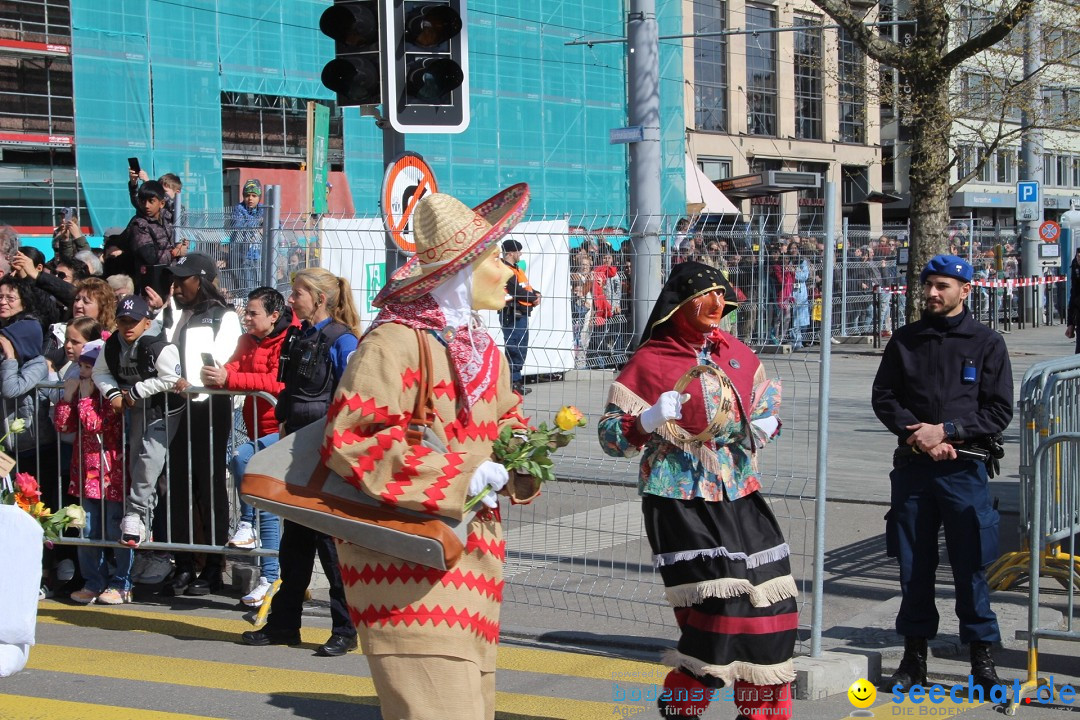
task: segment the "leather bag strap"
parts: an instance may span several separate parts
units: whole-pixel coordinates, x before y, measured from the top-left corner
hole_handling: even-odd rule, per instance
[[[426,337],[426,332],[418,329],[414,329],[417,337],[419,350],[419,371],[418,390],[410,423],[406,430],[406,440],[409,445],[415,446],[422,442],[425,432],[434,422],[434,413],[432,397],[432,363],[430,347]]]

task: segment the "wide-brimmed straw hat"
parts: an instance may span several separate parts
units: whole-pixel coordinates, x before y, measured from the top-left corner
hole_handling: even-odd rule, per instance
[[[411,302],[421,297],[484,254],[520,221],[528,207],[530,195],[528,185],[521,182],[506,189],[472,209],[450,195],[435,193],[426,196],[416,204],[413,224],[416,253],[407,263],[397,270],[371,303],[379,308],[389,302]]]

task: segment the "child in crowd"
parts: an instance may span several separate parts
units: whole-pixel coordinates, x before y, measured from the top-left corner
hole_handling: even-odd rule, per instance
[[[180,358],[178,348],[161,337],[146,334],[151,323],[149,306],[141,296],[131,295],[120,300],[117,311],[117,331],[106,341],[93,369],[92,379],[118,416],[129,407],[128,458],[130,483],[127,511],[121,522],[120,543],[136,549],[146,539],[151,514],[158,503],[157,482],[165,466],[169,445],[176,432],[183,407],[183,398],[170,392],[180,376]]]
[[[124,498],[124,476],[121,451],[122,423],[120,416],[108,409],[91,376],[104,342],[98,339],[83,343],[78,359],[79,376],[65,380],[62,400],[56,406],[54,423],[58,432],[75,434],[79,451],[71,463],[69,494],[79,497],[86,514],[86,537],[100,539],[119,540]],[[113,605],[131,601],[130,571],[133,552],[127,548],[108,549],[100,547],[80,546],[78,550],[79,569],[86,583],[82,589],[71,593],[71,599],[84,605],[96,602]],[[73,346],[70,336],[64,350]]]

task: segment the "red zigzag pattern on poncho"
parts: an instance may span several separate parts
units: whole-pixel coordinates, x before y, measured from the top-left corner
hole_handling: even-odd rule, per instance
[[[350,609],[350,615],[355,625],[373,626],[378,625],[406,625],[430,623],[434,626],[444,622],[451,627],[458,624],[462,629],[470,630],[490,643],[498,643],[499,629],[498,623],[484,618],[481,613],[471,613],[451,607],[444,610],[437,605],[430,609],[423,603],[416,607],[409,606],[403,609],[395,607],[391,608],[370,606],[361,612]]]
[[[359,582],[366,584],[392,584],[397,581],[405,584],[409,582],[424,583],[431,585],[453,586],[457,588],[464,586],[497,601],[501,601],[504,583],[470,571],[466,573],[456,569],[446,571],[408,563],[404,565],[366,565],[359,572],[355,567],[344,565],[341,569],[343,582],[350,587]]]

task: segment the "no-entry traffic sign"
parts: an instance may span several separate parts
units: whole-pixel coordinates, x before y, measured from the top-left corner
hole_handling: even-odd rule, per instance
[[[426,195],[438,191],[434,173],[419,154],[406,152],[389,165],[386,171],[381,196],[381,206],[386,229],[397,246],[406,253],[411,254],[415,252],[415,245],[412,238],[411,217],[417,202]]]

